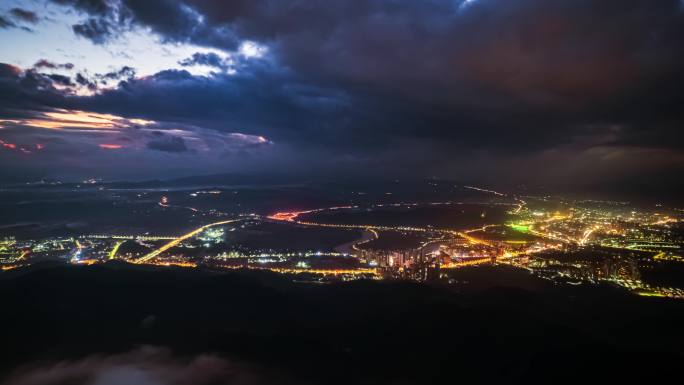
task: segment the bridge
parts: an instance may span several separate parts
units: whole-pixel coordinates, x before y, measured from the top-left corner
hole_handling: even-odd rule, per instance
[[[168,240],[172,240],[177,238],[173,236],[162,236],[142,235],[144,236],[136,235],[106,235],[98,234],[96,235],[84,235],[79,237],[82,239],[106,239],[129,240],[140,240],[147,241]]]
[[[205,225],[190,232],[179,237],[175,238],[170,242],[134,261],[132,263],[140,264],[148,262],[162,253],[178,245],[185,240],[193,237],[204,231],[209,228],[216,226],[236,222],[242,219],[233,219],[231,220],[221,221]]]

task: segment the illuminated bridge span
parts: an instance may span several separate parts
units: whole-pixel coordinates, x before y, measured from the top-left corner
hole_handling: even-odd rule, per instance
[[[229,220],[217,222],[205,225],[179,237],[175,238],[170,242],[142,257],[133,262],[137,264],[145,263],[151,260],[159,255],[164,252],[176,246],[185,240],[191,238],[196,235],[211,227],[230,223],[235,222],[242,219],[232,219],[234,220]]]
[[[263,266],[228,265],[218,265],[223,268],[238,270],[239,269],[262,270],[266,270],[279,273],[290,274],[308,273],[311,274],[327,276],[339,276],[343,275],[356,276],[370,276],[379,277],[378,270],[374,268],[344,269],[320,269],[298,268],[286,268]]]
[[[172,240],[177,238],[173,236],[147,236],[125,235],[88,235],[86,236],[82,236],[79,238],[86,239],[90,238],[93,239],[108,239],[131,240],[141,240],[145,241],[168,240]]]
[[[305,273],[328,276],[353,275],[370,275],[377,276],[377,270],[372,268],[346,269],[308,269],[286,268],[264,267],[259,267],[258,269],[268,270],[280,273],[292,274]]]
[[[467,266],[473,266],[490,263],[494,260],[490,257],[485,257],[483,258],[476,258],[458,262],[454,262],[447,264],[441,265],[440,268],[445,269],[450,269],[459,268]]]

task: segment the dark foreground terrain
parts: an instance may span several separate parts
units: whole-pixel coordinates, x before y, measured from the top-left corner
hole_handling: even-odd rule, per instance
[[[151,268],[115,263],[88,267],[48,265],[0,274],[0,294],[2,298],[0,384],[255,384],[306,383],[383,384],[477,383],[584,382],[631,380],[675,383],[680,375],[684,340],[684,302],[632,296],[610,288],[557,287],[519,272],[500,268],[466,269],[455,275],[456,287],[441,287],[398,282],[361,282],[330,284],[293,283],[291,277],[255,272],[220,272]]]

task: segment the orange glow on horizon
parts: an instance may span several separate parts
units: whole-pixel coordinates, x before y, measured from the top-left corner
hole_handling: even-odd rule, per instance
[[[122,129],[128,128],[133,125],[144,126],[155,124],[155,121],[135,118],[130,119],[123,117],[110,114],[105,114],[75,110],[55,110],[57,111],[45,112],[34,118],[23,120],[0,120],[2,122],[54,130],[81,128],[85,129],[111,131],[118,131]]]
[[[105,149],[120,149],[124,147],[122,145],[114,144],[99,144],[99,147]]]
[[[140,125],[144,126],[156,123],[155,121],[140,119],[128,119],[129,122]]]

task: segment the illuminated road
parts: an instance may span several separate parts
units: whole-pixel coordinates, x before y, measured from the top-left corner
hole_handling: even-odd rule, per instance
[[[157,241],[158,240],[172,240],[176,237],[168,236],[163,236],[141,235],[113,235],[99,234],[97,235],[86,235],[79,237],[85,239],[107,239],[130,240]]]
[[[584,246],[593,232],[597,230],[597,228],[595,227],[593,228],[588,229],[583,233],[583,237],[578,241],[579,245]]]
[[[465,188],[481,192],[488,193],[503,197],[504,196],[506,196],[506,194],[492,190],[481,188],[473,186],[462,186]]]
[[[485,240],[474,237],[468,234],[481,231],[484,232],[487,228],[501,226],[497,224],[488,224],[490,225],[485,225],[480,228],[473,229],[460,232],[455,231],[451,233],[461,237],[467,240],[473,244],[479,244],[492,247],[493,245],[492,243]]]
[[[110,252],[109,256],[108,256],[110,260],[115,258],[118,251],[120,247],[124,242],[125,241],[120,241],[116,243],[114,247]]]
[[[30,252],[29,250],[23,250],[21,254],[15,259],[18,261],[20,261],[24,259]]]
[[[489,224],[482,226],[482,227],[464,231],[466,234],[480,231],[484,232],[485,230],[489,228],[501,226],[502,225],[496,224]]]
[[[185,240],[190,238],[198,234],[211,227],[235,222],[242,219],[234,219],[232,220],[222,221],[209,224],[203,226],[179,237],[164,245],[158,249],[144,256],[133,262],[133,263],[140,264],[148,262],[162,253],[176,246]]]
[[[352,249],[356,251],[362,250],[357,246],[368,243],[379,238],[379,236],[378,232],[372,229],[366,229],[367,232],[361,240],[356,242],[352,244]]]
[[[490,242],[468,235],[468,233],[484,230],[490,227],[499,225],[486,225],[480,228],[470,230],[460,231],[441,229],[435,229],[415,227],[401,226],[394,227],[390,226],[370,225],[334,224],[310,222],[298,220],[299,215],[315,212],[319,212],[327,210],[334,210],[352,208],[354,206],[343,206],[341,207],[336,207],[294,212],[281,212],[268,216],[269,219],[279,221],[292,222],[300,225],[337,228],[354,229],[362,229],[368,231],[399,231],[422,232],[430,232],[455,235],[463,238],[473,244],[479,244],[489,246],[493,246]]]
[[[522,209],[526,204],[526,202],[518,198],[515,199],[520,202],[519,204],[514,212],[515,214],[519,214]]]
[[[487,264],[492,262],[492,257],[482,257],[480,258],[475,258],[464,261],[458,262],[453,262],[446,264],[441,265],[440,268],[445,269],[452,269],[461,268],[467,266],[476,266],[482,264]]]

